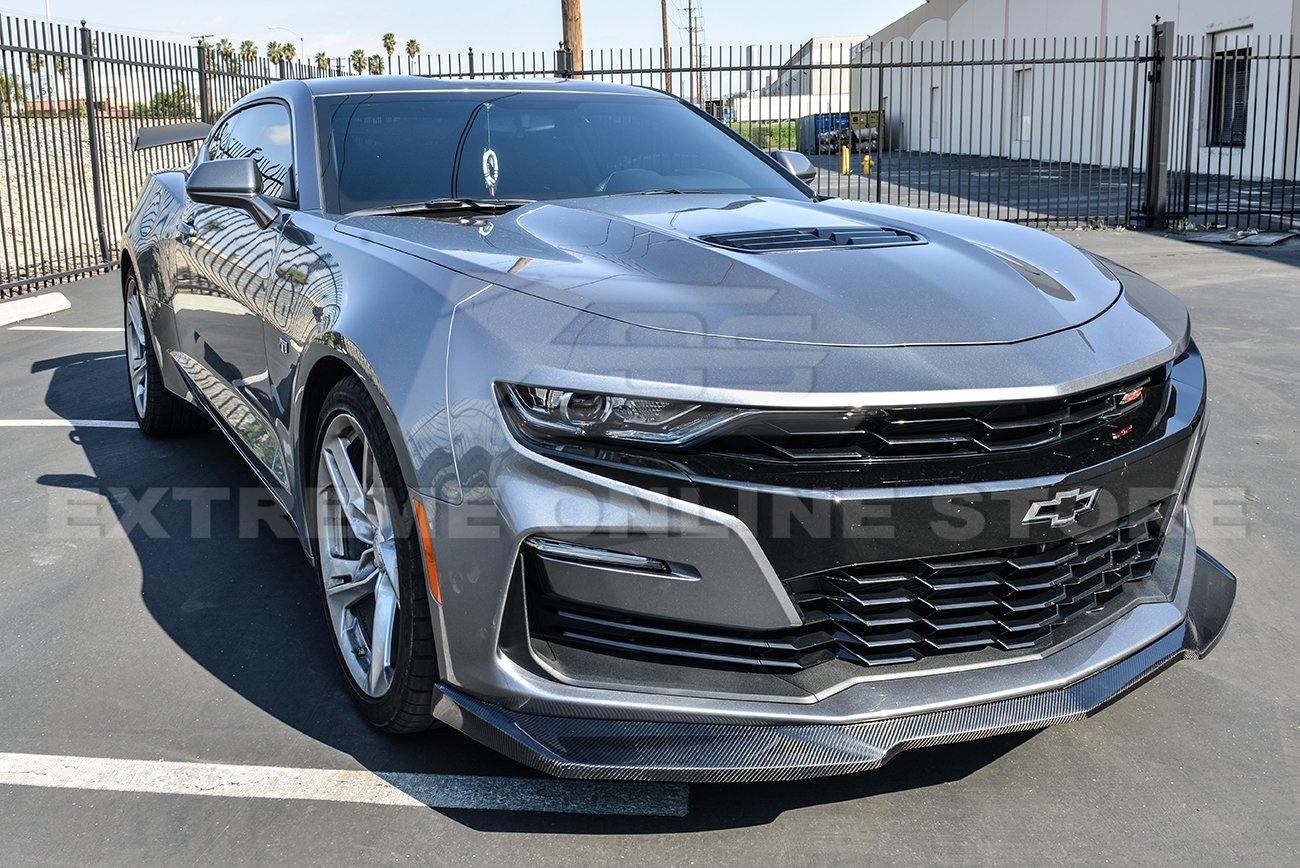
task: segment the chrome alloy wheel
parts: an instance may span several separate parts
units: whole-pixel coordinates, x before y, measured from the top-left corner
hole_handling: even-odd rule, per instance
[[[345,412],[332,417],[325,432],[318,457],[316,522],[322,577],[331,626],[350,674],[364,693],[372,697],[383,697],[392,683],[396,640],[399,580],[393,523],[375,454],[356,419]]]
[[[128,282],[125,308],[126,330],[126,353],[131,391],[136,413],[139,418],[144,418],[148,402],[149,379],[148,374],[147,335],[144,325],[143,309],[137,282],[132,276]]]

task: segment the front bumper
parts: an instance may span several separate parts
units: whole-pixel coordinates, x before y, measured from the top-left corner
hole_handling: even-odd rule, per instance
[[[1059,687],[1047,681],[1028,692],[976,704],[844,724],[742,724],[562,717],[519,712],[477,700],[445,685],[435,711],[440,719],[514,759],[555,776],[592,779],[727,782],[794,779],[856,772],[880,767],[899,751],[1033,729],[1089,716],[1183,657],[1208,655],[1222,634],[1235,600],[1236,579],[1204,551],[1196,550],[1181,579],[1179,597],[1186,600],[1186,615],[1182,622],[1150,643],[1106,667]]]
[[[1234,580],[1202,557],[1180,504],[1147,590],[1055,647],[1003,654],[934,656],[908,665],[872,667],[823,662],[792,676],[658,663],[613,655],[547,655],[533,640],[517,570],[526,540],[538,536],[691,566],[694,581],[634,574],[603,567],[547,574],[550,592],[585,606],[653,619],[769,635],[804,623],[784,580],[841,565],[1049,542],[1050,528],[1022,529],[1030,503],[1076,487],[1108,493],[1115,518],[1188,490],[1203,430],[1204,374],[1195,351],[1171,372],[1178,397],[1164,422],[1107,458],[1052,462],[955,478],[898,483],[873,479],[847,486],[690,484],[691,492],[554,458],[519,443],[500,416],[494,382],[540,382],[573,389],[699,400],[662,384],[687,380],[675,367],[700,358],[711,401],[748,406],[803,407],[807,399],[779,399],[732,387],[754,381],[756,361],[774,377],[797,361],[790,347],[701,346],[668,353],[662,335],[620,346],[619,359],[660,387],[575,373],[609,365],[603,323],[585,320],[577,343],[569,314],[553,330],[563,341],[518,340],[528,357],[499,336],[515,334],[521,321],[542,332],[550,308],[523,298],[499,305],[487,294],[458,310],[448,355],[483,363],[462,363],[448,373],[448,445],[455,458],[454,474],[432,475],[434,487],[419,492],[431,516],[443,599],[433,606],[443,683],[434,711],[441,720],[520,761],[557,775],[591,778],[689,780],[793,779],[872,768],[907,747],[1039,727],[1090,713],[1186,653],[1204,654],[1217,638],[1234,595]],[[1177,336],[1132,309],[1111,311],[1072,336],[1061,333],[1023,347],[980,348],[977,366],[971,348],[934,348],[908,353],[829,349],[816,365],[817,407],[886,406],[909,384],[960,371],[963,392],[943,392],[943,404],[973,400],[965,386],[1024,377],[1064,394],[1116,381],[1177,359],[1187,349],[1184,312]],[[834,383],[860,382],[863,370],[877,371],[887,392],[842,396]],[[1072,378],[1092,365],[1111,364],[1086,383],[1064,380],[1044,368],[1059,362]],[[976,540],[938,532],[935,518],[974,529]],[[1046,397],[1034,387],[978,399],[1027,400]],[[772,516],[792,518],[787,528],[765,524]],[[1158,296],[1142,304],[1147,313],[1160,307]],[[1070,355],[1077,339],[1086,357]]]

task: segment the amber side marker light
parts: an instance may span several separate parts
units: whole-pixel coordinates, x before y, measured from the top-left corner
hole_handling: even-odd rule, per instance
[[[411,499],[417,524],[417,532],[419,537],[428,586],[431,594],[441,606],[442,600],[436,560],[426,511],[422,502],[413,496]]]

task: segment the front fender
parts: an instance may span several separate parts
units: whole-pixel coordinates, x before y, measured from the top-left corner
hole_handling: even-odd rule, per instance
[[[291,453],[295,456],[297,488],[295,492],[295,502],[304,506],[304,492],[311,483],[304,477],[308,457],[313,447],[315,404],[308,400],[309,390],[320,387],[321,377],[336,383],[340,369],[345,368],[362,383],[378,411],[394,449],[400,468],[409,487],[415,487],[411,481],[419,478],[417,466],[397,412],[371,364],[359,347],[338,332],[327,332],[303,348],[294,382],[289,428],[293,432]]]
[[[302,490],[309,482],[302,472],[312,436],[313,400],[324,398],[312,391],[330,368],[336,376],[342,364],[365,385],[384,423],[408,488],[453,504],[462,498],[451,453],[446,407],[447,341],[455,302],[483,288],[482,282],[421,259],[362,240],[347,238],[301,214],[286,237],[279,270],[284,279],[299,282],[305,302],[285,313],[282,322],[273,323],[288,344],[286,360],[293,358],[293,369],[282,374],[292,383],[291,395],[284,395],[288,419],[288,452],[296,458],[297,503],[302,504]],[[271,355],[280,351],[268,345]]]

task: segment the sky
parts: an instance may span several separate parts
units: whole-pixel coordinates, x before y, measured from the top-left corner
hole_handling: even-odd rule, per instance
[[[427,0],[421,3],[368,0],[341,2],[337,0],[224,0],[220,3],[187,1],[162,3],[152,0],[50,0],[52,19],[71,23],[85,18],[91,25],[170,40],[185,40],[204,33],[235,42],[252,38],[264,53],[266,41],[302,40],[308,57],[319,51],[341,57],[360,47],[368,53],[381,51],[380,38],[384,32],[394,32],[400,45],[415,37],[425,52],[461,52],[471,45],[477,51],[551,51],[561,37],[560,0]],[[801,43],[811,36],[867,36],[921,4],[924,0],[694,0],[702,7],[706,43],[717,46]],[[585,48],[647,48],[661,44],[660,0],[583,0]],[[0,0],[0,12],[44,18],[44,0]],[[686,0],[669,0],[670,19],[684,26]],[[674,27],[671,37],[673,46],[684,44],[683,31]]]

